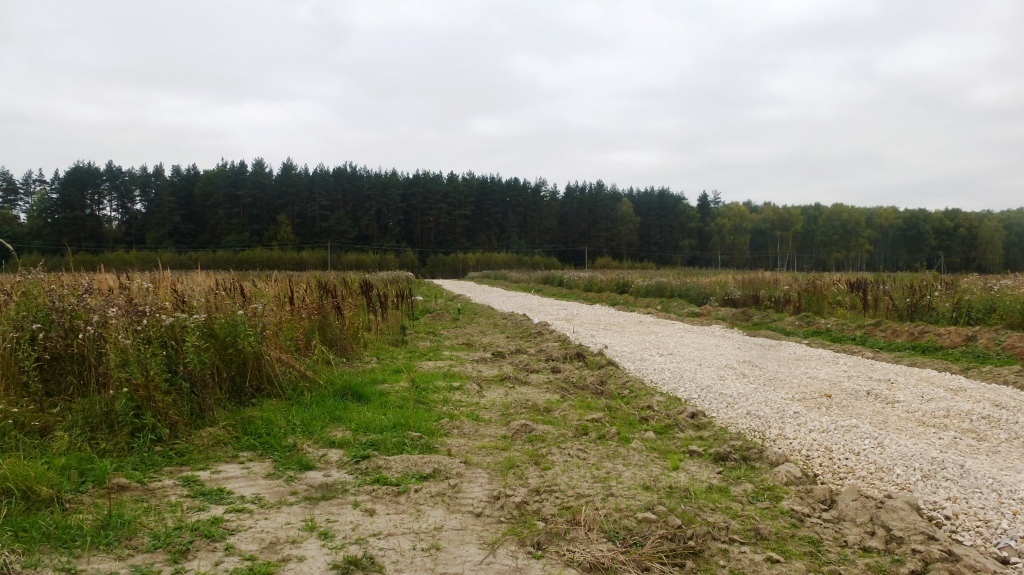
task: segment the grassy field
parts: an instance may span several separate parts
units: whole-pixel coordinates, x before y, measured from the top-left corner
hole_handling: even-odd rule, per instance
[[[30,252],[19,256],[0,239],[0,272],[13,272],[33,269],[50,272],[74,272],[186,270],[281,271],[354,271],[358,272],[407,271],[424,277],[443,278],[460,278],[471,272],[498,269],[527,269],[536,270],[559,269],[563,266],[554,257],[537,254],[499,252],[476,252],[432,253],[424,259],[411,250],[350,251],[330,250],[324,247],[299,249],[259,248],[236,250],[229,249],[185,252],[169,250],[115,251],[44,254]]]
[[[781,478],[775,469],[786,457],[723,428],[698,410],[631,377],[609,360],[524,317],[501,314],[402,275],[194,274],[22,275],[2,283],[4,428],[0,437],[0,572],[251,575],[284,572],[370,573],[479,572],[564,573],[572,569],[596,573],[902,573],[927,563],[910,537],[880,546],[850,543],[851,534],[868,543],[881,526],[843,523],[833,492],[807,476]]]
[[[816,274],[701,270],[633,271],[553,272],[520,272],[494,271],[471,274],[470,279],[495,286],[572,300],[609,305],[699,324],[715,323],[728,325],[762,336],[787,338],[878,359],[947,371],[1024,389],[1024,331],[1020,328],[1024,310],[1024,279],[1020,276],[941,276],[933,274],[872,275],[864,274]]]
[[[741,309],[751,309],[796,315],[805,314],[842,319],[869,319],[963,327],[982,326],[1024,330],[1024,275],[941,275],[933,273],[868,274],[864,273],[813,273],[686,269],[672,270],[566,271],[510,272],[502,271],[480,272],[475,277],[519,284],[539,284],[591,293],[612,293],[640,298],[678,299],[695,306],[717,306]]]
[[[34,272],[0,277],[0,493],[2,497],[0,541],[6,548],[29,549],[51,546],[69,550],[110,545],[137,528],[138,510],[111,503],[95,508],[76,506],[77,496],[108,484],[112,476],[138,477],[172,463],[204,457],[201,444],[191,443],[195,431],[222,420],[232,410],[269,399],[302,396],[327,385],[320,368],[356,358],[368,344],[401,343],[412,307],[412,275],[403,273],[367,275],[289,274],[246,275],[208,272],[124,274],[46,274]],[[240,435],[287,467],[309,465],[295,449],[273,436],[273,426],[255,415],[237,422]],[[358,387],[342,392],[361,397]]]

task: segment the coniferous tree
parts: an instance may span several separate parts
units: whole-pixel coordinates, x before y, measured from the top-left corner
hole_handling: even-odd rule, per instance
[[[808,270],[880,270],[996,271],[1024,269],[1024,209],[996,213],[834,205],[783,206],[748,202],[723,204],[719,193],[700,193],[695,205],[667,188],[620,189],[598,181],[571,182],[562,190],[541,179],[533,181],[489,175],[371,169],[348,163],[331,168],[300,166],[288,158],[276,172],[260,157],[251,162],[223,160],[206,171],[190,166],[124,168],[110,161],[102,165],[80,161],[47,179],[41,171],[28,171],[19,179],[0,167],[0,236],[14,239],[22,249],[44,251],[172,248],[182,250],[265,245],[311,247],[331,242],[343,248],[356,246],[374,249],[416,248],[423,257],[438,250],[540,250],[580,265],[584,254],[646,259],[660,264],[734,266]]]
[[[105,199],[103,171],[93,162],[77,162],[61,175],[55,174],[51,182],[55,192],[52,217],[52,231],[59,231],[64,243],[75,250],[100,248],[107,246],[106,228],[104,220],[106,203]]]
[[[634,248],[637,244],[639,237],[640,219],[636,214],[634,210],[633,205],[628,198],[623,197],[618,204],[615,211],[615,220],[614,235],[617,246],[621,251],[621,256],[623,260],[627,260],[627,250]]]
[[[162,249],[172,248],[175,244],[174,232],[180,223],[180,215],[177,208],[177,201],[173,193],[173,189],[165,171],[163,164],[157,164],[148,173],[148,177],[141,178],[140,189],[140,201],[142,206],[143,232],[144,241],[147,247]]]
[[[20,215],[24,208],[24,198],[18,181],[6,167],[0,166],[0,208],[4,208],[13,215]]]

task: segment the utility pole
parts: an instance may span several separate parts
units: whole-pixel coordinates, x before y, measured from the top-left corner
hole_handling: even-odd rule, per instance
[[[331,271],[331,242],[329,239],[328,244],[328,271]]]
[[[589,246],[585,245],[585,270],[586,272],[589,268],[588,269],[589,264],[588,251],[588,247]]]

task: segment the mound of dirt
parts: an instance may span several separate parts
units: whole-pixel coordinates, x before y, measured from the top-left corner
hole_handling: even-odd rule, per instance
[[[984,556],[976,550],[953,541],[924,517],[916,499],[908,496],[890,494],[880,499],[872,497],[863,492],[858,485],[850,485],[838,495],[832,512],[848,545],[852,548],[868,551],[895,553],[908,558],[898,572],[902,575],[913,575],[921,573],[959,575],[999,573],[1002,568],[995,560]]]

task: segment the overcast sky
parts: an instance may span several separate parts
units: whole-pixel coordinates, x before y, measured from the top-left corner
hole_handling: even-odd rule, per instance
[[[298,163],[334,165],[349,161],[374,167],[502,174],[557,182],[600,179],[621,186],[668,186],[693,200],[701,190],[719,190],[725,200],[999,209],[1024,206],[1024,5],[1020,0],[804,0],[459,2],[321,1],[98,1],[0,0],[0,162],[18,175],[30,168],[63,169],[79,158],[123,165],[193,163],[207,169],[220,160],[263,158],[276,165],[290,155]]]

